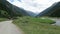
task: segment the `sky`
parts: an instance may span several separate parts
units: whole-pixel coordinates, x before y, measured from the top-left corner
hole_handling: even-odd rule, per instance
[[[18,6],[16,7],[20,7],[24,9],[35,13],[38,14],[44,10],[49,7],[54,3],[60,1],[60,0],[6,0],[8,1],[12,4]]]

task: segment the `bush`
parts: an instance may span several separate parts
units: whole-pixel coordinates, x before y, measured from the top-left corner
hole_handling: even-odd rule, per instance
[[[9,17],[9,15],[7,11],[1,10],[0,9],[0,14],[1,16],[0,17]]]

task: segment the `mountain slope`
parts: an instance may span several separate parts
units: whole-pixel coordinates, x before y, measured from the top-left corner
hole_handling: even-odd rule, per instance
[[[22,16],[22,15],[25,16],[30,16],[25,10],[14,5],[13,5],[7,1],[5,0],[0,0],[0,10],[3,10],[8,12],[8,15],[9,13],[11,17],[19,15]]]
[[[40,14],[35,17],[43,16],[51,16],[60,17],[60,2],[56,2],[58,3],[55,3],[51,6],[40,13],[38,13]]]

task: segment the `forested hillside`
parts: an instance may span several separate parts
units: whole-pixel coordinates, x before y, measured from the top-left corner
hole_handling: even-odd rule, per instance
[[[7,1],[5,0],[0,0],[0,17],[11,17],[22,16],[30,16],[25,10],[14,5],[13,5]]]

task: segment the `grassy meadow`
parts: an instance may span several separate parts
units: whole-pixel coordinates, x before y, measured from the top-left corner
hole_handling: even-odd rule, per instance
[[[23,29],[21,30],[25,33],[23,34],[60,34],[60,27],[58,26],[50,25],[56,21],[50,20],[52,19],[45,18],[39,17],[41,18],[29,17],[19,17],[19,18],[14,20],[13,23],[19,27],[21,29]]]

